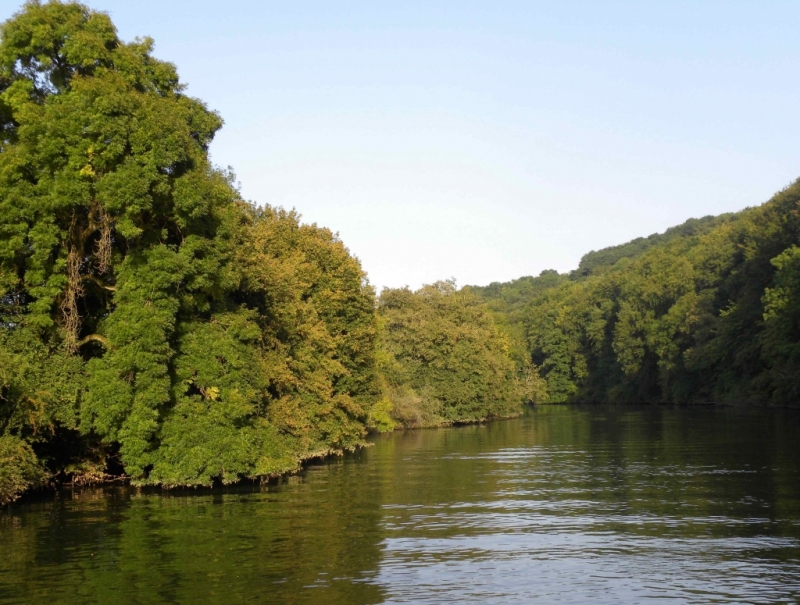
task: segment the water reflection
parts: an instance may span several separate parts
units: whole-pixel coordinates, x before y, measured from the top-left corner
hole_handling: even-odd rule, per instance
[[[63,603],[530,603],[709,602],[786,603],[800,597],[800,413],[758,409],[579,407],[554,406],[530,410],[524,418],[481,426],[411,432],[376,438],[374,446],[351,456],[312,466],[299,476],[269,487],[247,486],[224,490],[142,493],[126,488],[64,492],[59,499],[21,504],[0,515],[0,604],[40,602]]]
[[[421,433],[396,440],[405,460],[407,480],[392,483],[384,520],[389,535],[378,581],[387,589],[390,603],[631,602],[650,601],[691,602],[794,602],[800,594],[800,451],[796,442],[798,414],[784,411],[653,408],[540,408],[522,420],[444,433]]]
[[[65,603],[374,603],[383,602],[383,590],[369,580],[375,576],[380,555],[380,499],[370,481],[362,485],[358,475],[346,472],[342,460],[309,468],[302,477],[294,477],[279,486],[139,494],[131,489],[95,490],[65,496],[61,501],[16,507],[0,526],[0,552],[5,553],[0,564],[0,603],[60,602]]]

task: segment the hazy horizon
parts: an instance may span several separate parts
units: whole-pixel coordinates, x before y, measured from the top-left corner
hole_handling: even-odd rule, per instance
[[[189,93],[220,112],[226,123],[210,149],[215,164],[234,167],[245,199],[296,209],[306,220],[335,230],[363,265],[376,288],[420,284],[454,277],[460,285],[506,281],[552,268],[562,272],[575,269],[582,254],[664,230],[689,218],[735,211],[762,203],[800,175],[797,109],[800,87],[796,72],[800,55],[794,30],[800,16],[800,4],[773,2],[635,3],[413,2],[389,5],[362,2],[290,3],[240,1],[192,3],[142,1],[98,0],[86,4],[109,13],[124,40],[147,35],[155,38],[155,56],[175,63]],[[20,10],[21,2],[0,0],[0,19]]]

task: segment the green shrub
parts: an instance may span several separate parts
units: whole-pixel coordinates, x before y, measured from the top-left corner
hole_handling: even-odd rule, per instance
[[[26,490],[39,486],[45,481],[47,476],[29,444],[18,438],[10,435],[0,436],[0,506],[3,506],[15,500]]]

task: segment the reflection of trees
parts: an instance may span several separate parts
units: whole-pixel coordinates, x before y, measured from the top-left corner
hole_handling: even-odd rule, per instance
[[[714,536],[750,536],[765,531],[765,525],[757,523],[706,523],[707,519],[775,519],[779,510],[795,520],[800,513],[800,484],[795,480],[800,448],[793,436],[797,423],[791,412],[739,409],[618,406],[595,408],[561,408],[553,406],[549,417],[537,410],[532,430],[537,434],[537,443],[571,444],[577,452],[572,458],[559,465],[561,484],[555,483],[550,488],[568,490],[594,503],[598,513],[605,508],[610,517],[623,520],[625,525],[606,528],[648,535],[683,537]],[[632,517],[650,520],[641,524],[630,524]]]
[[[480,517],[523,514],[541,516],[579,532],[577,523],[589,522],[586,531],[623,533],[632,537],[686,538],[719,537],[747,537],[784,531],[797,534],[788,524],[738,522],[743,519],[800,518],[800,486],[795,477],[800,448],[791,434],[798,421],[782,422],[778,417],[787,414],[741,409],[651,407],[541,406],[528,413],[528,418],[446,430],[420,431],[394,436],[377,445],[375,454],[393,460],[394,467],[386,472],[382,491],[390,537],[467,536],[504,530]],[[527,529],[541,532],[537,521]]]
[[[138,494],[128,489],[107,492],[91,502],[73,501],[12,511],[0,524],[0,546],[5,553],[0,563],[0,587],[9,581],[10,591],[0,590],[0,604],[3,593],[26,599],[31,595],[58,595],[60,603],[247,603],[377,603],[382,602],[381,589],[367,581],[374,573],[380,558],[379,495],[354,472],[344,472],[345,462],[335,460],[288,479],[287,484],[271,487]]]
[[[16,505],[0,516],[0,605],[10,602],[97,603],[322,603],[371,604],[397,595],[422,594],[428,585],[409,585],[409,570],[459,563],[461,569],[493,569],[486,559],[497,558],[557,571],[558,560],[582,561],[609,557],[643,572],[654,557],[666,562],[665,574],[688,574],[696,583],[716,574],[730,582],[747,581],[747,573],[730,559],[761,569],[768,581],[791,568],[800,534],[800,483],[797,478],[800,443],[795,439],[799,419],[789,411],[667,407],[545,406],[530,410],[525,418],[449,429],[412,431],[376,437],[374,447],[313,467],[268,489],[255,486],[200,491],[138,492],[126,489],[64,493],[62,500]]]

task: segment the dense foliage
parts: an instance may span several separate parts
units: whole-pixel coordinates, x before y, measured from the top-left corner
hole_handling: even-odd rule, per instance
[[[536,403],[547,398],[541,380],[536,380],[538,373],[531,363],[527,342],[524,319],[528,303],[542,293],[567,281],[569,276],[560,274],[554,270],[544,270],[538,277],[526,276],[506,283],[494,282],[484,287],[470,286],[466,288],[485,303],[496,323],[509,340],[511,355],[521,372],[528,376],[529,390],[529,398]]]
[[[443,313],[414,335],[437,358],[421,368],[403,349],[407,332],[383,330],[385,376],[379,376],[376,354],[378,331],[375,296],[359,263],[330,230],[301,224],[297,214],[245,203],[232,185],[233,175],[210,165],[207,148],[223,122],[199,100],[186,96],[173,65],[153,58],[151,39],[122,43],[108,16],[76,3],[31,1],[0,29],[0,464],[0,505],[53,478],[88,484],[122,472],[139,485],[203,485],[264,478],[295,469],[303,459],[358,448],[369,430],[391,430],[408,410],[393,394],[420,392],[429,426],[515,413],[513,368],[504,342],[476,300],[433,286],[438,298],[387,293],[383,299],[389,322],[418,313]]]
[[[600,273],[614,265],[623,258],[633,258],[642,254],[652,247],[665,244],[677,238],[698,235],[706,232],[715,226],[728,220],[734,215],[730,214],[715,216],[707,216],[700,219],[690,219],[680,225],[668,229],[662,234],[652,234],[647,237],[640,237],[623,244],[588,253],[581,258],[578,268],[570,274],[570,278],[574,279]]]
[[[557,280],[547,273],[526,285],[528,295],[519,296],[519,281],[476,290],[514,331],[524,333],[528,360],[546,381],[547,401],[681,402],[767,403],[777,405],[798,405],[800,396],[800,248],[800,180],[762,206],[731,215],[688,222],[663,234],[584,256],[583,269]]]
[[[330,231],[300,224],[297,215],[270,209],[260,210],[241,201],[229,175],[210,166],[206,150],[222,120],[200,102],[185,95],[173,65],[152,58],[152,40],[121,43],[108,16],[75,4],[32,2],[3,26],[0,48],[0,414],[0,501],[58,471],[80,481],[102,478],[110,461],[141,484],[190,485],[267,476],[295,468],[304,457],[351,448],[362,442],[370,405],[376,398],[374,297],[357,262]]]
[[[379,300],[378,313],[381,329],[381,342],[379,362],[385,399],[389,401],[392,419],[406,427],[428,426],[481,420],[494,417],[504,417],[519,413],[524,394],[523,385],[516,375],[515,365],[509,355],[509,341],[497,328],[490,315],[477,297],[466,289],[457,290],[452,282],[439,282],[414,292],[407,288],[383,290]]]
[[[571,275],[548,271],[508,283],[460,289],[445,281],[418,290],[384,290],[377,301],[358,262],[330,230],[301,223],[297,214],[241,201],[230,174],[209,164],[208,147],[223,121],[200,101],[187,96],[173,65],[153,58],[151,39],[122,43],[108,16],[74,3],[31,1],[0,30],[0,505],[51,479],[91,483],[122,472],[137,484],[198,485],[268,477],[297,468],[302,459],[358,448],[368,431],[469,422],[517,414],[522,402],[606,401],[799,403],[800,394],[800,181],[761,207],[736,214],[693,220],[666,232],[586,255]]]

